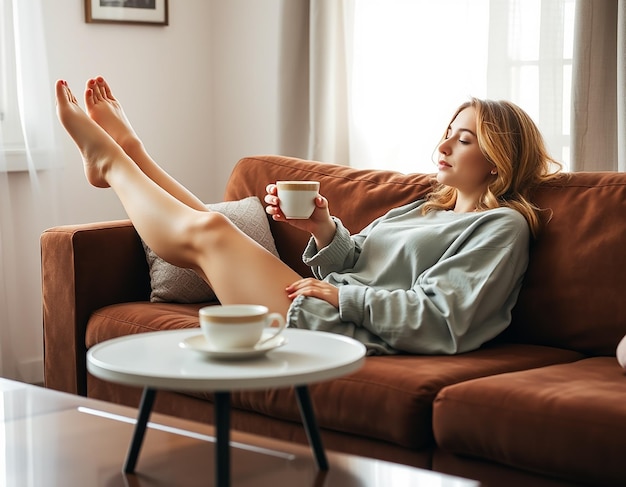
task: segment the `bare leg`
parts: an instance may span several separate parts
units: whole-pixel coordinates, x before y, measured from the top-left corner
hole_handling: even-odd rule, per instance
[[[57,109],[59,119],[78,147],[83,158],[86,176],[89,182],[98,187],[111,187],[116,193],[138,232],[150,247],[164,259],[178,266],[193,268],[207,278],[222,303],[253,303],[264,304],[274,311],[285,313],[291,303],[284,288],[300,278],[298,274],[235,227],[226,217],[219,213],[196,210],[173,196],[145,174],[111,137],[80,108],[65,82],[59,80],[56,85]]]
[[[122,148],[126,153],[140,168],[144,173],[173,196],[189,206],[198,210],[205,211],[205,206],[199,199],[161,168],[150,156],[128,120],[121,105],[113,95],[108,84],[102,76],[87,81],[85,92],[85,104],[87,112],[91,118],[107,132]]]

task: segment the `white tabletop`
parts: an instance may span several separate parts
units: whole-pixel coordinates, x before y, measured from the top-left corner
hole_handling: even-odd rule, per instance
[[[88,351],[87,366],[90,373],[99,378],[122,384],[165,389],[200,391],[222,391],[260,389],[304,385],[327,380],[354,372],[362,366],[366,348],[359,342],[337,334],[297,329],[287,329],[282,333],[288,343],[260,357],[246,360],[213,360],[196,351],[182,348],[178,345],[182,340],[201,333],[200,328],[143,333],[116,338],[98,344]]]

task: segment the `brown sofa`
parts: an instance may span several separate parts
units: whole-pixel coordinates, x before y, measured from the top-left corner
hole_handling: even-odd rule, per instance
[[[364,367],[353,375],[310,387],[326,447],[330,449],[383,459],[477,479],[490,486],[626,485],[626,375],[615,360],[615,349],[626,328],[626,173],[574,173],[537,188],[534,199],[541,207],[551,209],[552,218],[538,239],[532,243],[530,264],[509,330],[479,350],[456,356],[398,356],[368,357]],[[198,326],[197,311],[202,304],[149,303],[150,285],[144,250],[129,220],[51,228],[41,237],[45,359],[45,383],[47,387],[134,406],[138,405],[140,391],[95,379],[86,372],[85,351],[96,343],[117,336],[154,330]],[[234,169],[225,192],[225,200],[237,200],[254,194],[263,199],[265,184],[281,179],[318,179],[322,193],[330,199],[332,213],[340,217],[353,233],[392,207],[417,199],[429,190],[431,176],[422,174],[405,175],[384,170],[366,170],[277,156],[243,158]],[[292,390],[233,393],[233,428],[292,441],[306,442]],[[203,421],[212,421],[211,394],[158,393],[156,411]],[[269,222],[281,258],[300,273],[310,274],[299,258],[309,236],[287,225]]]

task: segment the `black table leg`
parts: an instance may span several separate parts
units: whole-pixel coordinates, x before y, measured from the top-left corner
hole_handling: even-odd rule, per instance
[[[133,473],[135,468],[136,464],[142,444],[148,420],[150,416],[156,394],[155,390],[148,387],[144,388],[140,404],[139,412],[130,447],[128,451],[124,467],[124,473]]]
[[[297,386],[295,389],[297,396],[298,404],[307,436],[315,457],[317,464],[319,470],[328,470],[328,464],[322,442],[321,437],[307,386]]]
[[[230,487],[230,392],[214,392],[215,421],[216,432],[215,459],[215,485],[218,487]]]

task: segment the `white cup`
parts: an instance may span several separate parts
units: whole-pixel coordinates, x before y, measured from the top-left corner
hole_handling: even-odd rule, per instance
[[[267,342],[280,334],[286,327],[285,319],[278,313],[270,313],[267,307],[259,305],[236,304],[238,305],[218,305],[202,307],[199,311],[200,325],[204,335],[210,345],[217,350],[223,350],[247,348],[252,348]],[[276,330],[272,334],[261,339],[264,329],[274,324],[279,324],[272,330]]]
[[[309,219],[315,208],[315,199],[319,192],[320,183],[316,181],[300,180],[302,181],[277,181],[277,195],[279,199],[279,205],[281,210],[287,219]]]

